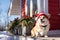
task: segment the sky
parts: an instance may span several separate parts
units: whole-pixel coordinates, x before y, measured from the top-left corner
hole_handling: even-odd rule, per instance
[[[7,24],[8,19],[11,20],[11,19],[14,20],[14,18],[18,17],[15,15],[13,15],[10,17],[7,16],[10,3],[10,0],[0,0],[0,26]]]
[[[9,7],[10,1],[11,0],[0,0],[0,14],[1,14],[5,15],[7,12]]]
[[[0,24],[3,25],[5,24],[7,17],[8,10],[10,2],[10,0],[0,0]]]

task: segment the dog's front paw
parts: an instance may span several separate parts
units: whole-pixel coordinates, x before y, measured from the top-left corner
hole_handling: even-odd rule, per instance
[[[44,37],[48,37],[46,34]]]
[[[39,37],[37,36],[30,36],[33,38]]]

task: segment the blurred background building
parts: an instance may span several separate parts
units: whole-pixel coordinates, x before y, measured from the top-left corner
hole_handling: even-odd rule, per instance
[[[60,11],[59,11],[60,10],[60,1],[59,0],[14,0],[12,1],[12,9],[14,9],[12,10],[13,12],[15,11],[15,13],[14,14],[16,14],[16,15],[19,14],[19,13],[16,14],[16,12],[18,12],[19,9],[20,9],[20,18],[22,16],[28,15],[32,17],[33,14],[34,14],[35,11],[37,11],[38,14],[39,12],[44,11],[45,14],[49,13],[51,15],[51,18],[50,19],[51,28],[50,28],[51,30],[60,30]],[[15,9],[18,9],[17,11]],[[20,7],[18,5],[20,5]],[[15,6],[13,7],[13,6]],[[16,2],[15,1],[16,1]],[[14,11],[13,10],[14,10]]]
[[[52,14],[51,15],[50,21],[51,25],[51,28],[49,29],[54,30],[58,30],[56,29],[60,30],[60,10],[59,12],[60,8],[60,0],[1,0],[0,3],[0,27],[3,27],[1,26],[6,27],[9,22],[15,20],[13,19],[18,17],[21,18],[23,16],[27,15],[31,16],[36,13],[33,12],[37,11],[37,13],[42,12],[40,11],[45,11],[43,12],[47,14],[48,13]]]

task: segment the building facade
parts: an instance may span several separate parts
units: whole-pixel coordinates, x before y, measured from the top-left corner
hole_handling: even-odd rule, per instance
[[[50,21],[51,25],[51,29],[55,29],[53,30],[59,29],[60,31],[60,0],[49,0],[48,3],[48,7],[49,9],[48,10],[51,15]]]
[[[30,15],[32,18],[32,16],[36,10],[38,14],[40,12],[43,11],[45,11],[43,12],[47,14],[48,13],[52,14],[51,15],[50,20],[51,27],[49,28],[52,30],[58,30],[56,29],[60,30],[60,10],[59,12],[60,8],[60,0],[13,0],[12,5],[11,13],[15,14],[13,15],[17,15],[17,14],[21,16],[22,17],[27,16],[25,15]]]

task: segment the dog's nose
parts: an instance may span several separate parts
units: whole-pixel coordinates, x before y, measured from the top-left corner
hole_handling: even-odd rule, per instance
[[[42,18],[41,21],[43,24],[45,21],[44,22]]]

